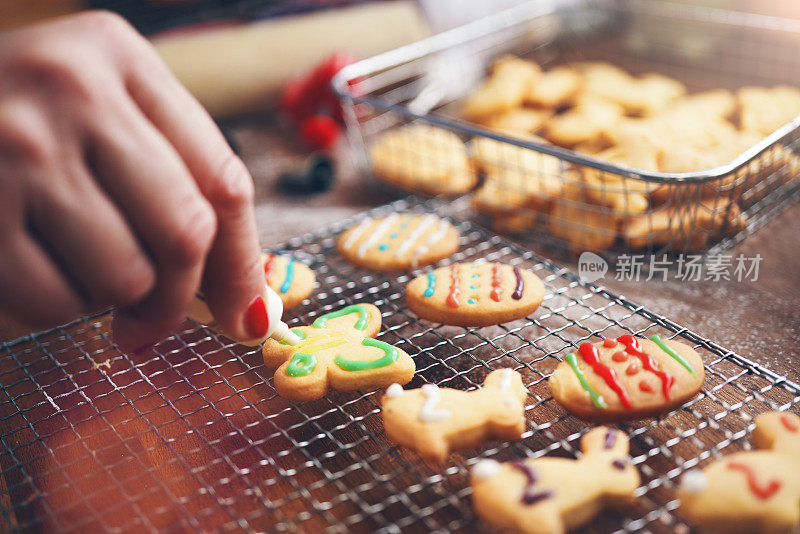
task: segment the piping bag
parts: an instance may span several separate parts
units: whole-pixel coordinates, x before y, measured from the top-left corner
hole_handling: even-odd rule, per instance
[[[221,329],[207,305],[204,296],[198,293],[192,303],[188,315],[192,319],[213,329],[242,344],[250,346],[258,346],[264,343],[267,339],[272,338],[279,342],[290,345],[298,345],[301,339],[290,330],[287,324],[282,320],[283,304],[277,293],[270,287],[266,285],[265,303],[268,319],[268,326],[266,335],[260,338],[243,340],[235,338]]]

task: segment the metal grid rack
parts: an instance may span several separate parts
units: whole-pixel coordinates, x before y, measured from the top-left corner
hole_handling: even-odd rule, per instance
[[[460,137],[489,187],[479,187],[475,194],[476,207],[490,216],[497,232],[535,235],[549,253],[564,255],[592,250],[613,259],[634,249],[650,253],[717,252],[740,241],[800,197],[800,116],[758,142],[727,155],[728,163],[705,159],[710,149],[688,152],[699,160],[686,172],[657,172],[662,163],[639,156],[646,144],[626,157],[627,166],[580,152],[481,126],[462,119],[461,100],[478,85],[494,60],[508,54],[533,60],[546,70],[575,61],[608,61],[634,74],[657,72],[684,82],[691,93],[718,88],[734,90],[747,85],[773,86],[780,83],[800,87],[798,56],[792,52],[800,41],[800,22],[657,0],[554,0],[521,5],[491,17],[351,65],[339,73],[334,86],[350,107],[349,123],[353,144],[361,148],[361,166],[372,169],[371,150],[389,130],[414,125],[433,126]],[[395,185],[401,180],[411,191],[426,192],[432,188],[418,169],[442,166],[450,140],[444,135],[420,145],[404,139],[388,146],[398,159],[391,171],[374,167],[378,176]],[[476,143],[491,141],[500,144],[490,159],[480,158]],[[696,129],[702,129],[702,117],[692,114]],[[738,139],[721,145],[744,144]],[[553,156],[561,165],[550,165]]]
[[[395,211],[433,211],[450,218],[461,232],[460,251],[443,263],[481,259],[507,262],[531,269],[544,281],[548,292],[541,307],[529,318],[487,328],[449,327],[419,320],[404,305],[404,286],[418,271],[397,276],[367,271],[348,264],[335,253],[335,234],[367,214],[289,241],[283,251],[308,264],[316,273],[318,285],[312,297],[287,315],[290,325],[309,324],[315,316],[354,302],[375,302],[384,314],[380,337],[413,355],[418,371],[410,387],[429,382],[460,389],[476,388],[491,369],[509,367],[522,372],[528,392],[526,432],[520,441],[491,443],[453,456],[442,467],[425,464],[416,454],[391,444],[383,433],[379,405],[382,392],[333,393],[317,401],[295,404],[277,396],[258,350],[238,345],[193,322],[151,348],[132,355],[122,354],[109,339],[109,315],[99,315],[0,345],[0,463],[3,486],[0,492],[0,531],[251,531],[352,532],[481,531],[469,501],[468,470],[479,458],[509,459],[525,456],[559,455],[573,457],[586,424],[567,414],[551,397],[546,380],[562,357],[582,342],[627,333],[675,337],[696,347],[707,366],[703,393],[679,409],[654,420],[618,426],[631,436],[631,457],[643,476],[637,505],[621,512],[606,512],[588,528],[589,532],[630,531],[673,532],[682,527],[672,489],[683,472],[721,455],[748,448],[754,415],[769,409],[800,411],[800,386],[668,320],[599,287],[583,284],[568,272],[461,218],[469,201],[446,204],[405,199],[369,212],[373,217]]]

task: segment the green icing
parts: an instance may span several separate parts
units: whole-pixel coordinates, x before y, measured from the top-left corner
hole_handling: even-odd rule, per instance
[[[676,352],[668,345],[657,335],[652,335],[649,339],[657,344],[661,349],[685,368],[692,374],[696,376],[696,372],[694,369],[683,357]]]
[[[588,394],[595,406],[600,409],[606,409],[607,406],[602,396],[600,396],[588,382],[582,370],[578,366],[575,354],[570,352],[566,357],[566,360],[572,369],[578,379],[581,386]]]
[[[380,349],[384,352],[384,356],[375,360],[352,360],[345,358],[341,355],[337,355],[334,359],[334,363],[339,367],[347,371],[359,371],[375,369],[389,366],[396,362],[399,356],[398,350],[394,347],[385,342],[370,338],[366,338],[362,341],[361,345],[373,347]]]
[[[333,312],[320,316],[313,322],[312,326],[315,328],[326,328],[328,320],[344,316],[353,313],[358,313],[358,318],[354,326],[357,330],[365,330],[367,326],[369,318],[369,312],[363,305],[350,305],[349,306]]]
[[[293,328],[292,327],[291,332],[295,333],[301,340],[306,339],[306,335],[303,331],[298,328]],[[289,344],[283,341],[279,340],[277,342],[283,345],[287,345]]]
[[[286,374],[291,377],[300,377],[309,375],[313,372],[317,364],[317,358],[315,355],[306,353],[295,353],[286,369]]]

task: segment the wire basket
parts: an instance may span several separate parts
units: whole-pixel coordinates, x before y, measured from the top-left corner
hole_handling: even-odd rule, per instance
[[[476,449],[454,454],[441,466],[426,465],[414,452],[394,446],[383,432],[379,404],[381,391],[332,393],[320,400],[297,404],[278,397],[259,350],[236,344],[192,321],[150,349],[131,355],[122,353],[110,340],[110,316],[97,315],[0,345],[0,483],[0,531],[119,532],[247,531],[294,532],[475,532],[484,529],[471,508],[468,469],[480,458],[508,459],[549,455],[574,457],[587,425],[567,414],[552,398],[546,381],[561,359],[583,342],[628,333],[676,338],[695,347],[705,361],[706,379],[702,392],[681,408],[656,419],[617,426],[631,436],[631,457],[643,476],[636,505],[624,511],[604,513],[585,530],[589,532],[633,531],[674,532],[686,527],[674,512],[677,505],[673,490],[682,472],[749,446],[754,416],[769,409],[800,410],[800,386],[654,313],[598,287],[581,283],[574,275],[463,219],[469,201],[420,203],[407,198],[316,233],[293,239],[281,250],[314,269],[318,284],[312,297],[286,316],[292,326],[308,324],[317,316],[351,303],[374,302],[383,312],[383,326],[379,338],[400,347],[415,359],[418,372],[410,386],[432,383],[465,390],[476,388],[493,368],[518,369],[528,390],[526,430],[521,440],[503,443],[492,441]],[[405,305],[404,285],[422,270],[400,276],[363,270],[344,261],[334,249],[337,233],[365,217],[408,212],[433,212],[449,218],[461,232],[460,251],[447,261],[498,260],[533,270],[547,286],[543,305],[530,317],[495,327],[471,328],[444,326],[419,320]]]
[[[736,243],[800,197],[799,116],[722,166],[694,172],[666,173],[632,168],[533,140],[501,134],[461,119],[460,100],[472,91],[494,59],[508,54],[532,59],[546,69],[572,61],[606,60],[633,73],[657,72],[681,80],[691,92],[717,88],[734,90],[743,86],[785,84],[800,87],[800,56],[794,53],[800,40],[800,22],[652,0],[556,0],[522,5],[497,15],[360,62],[342,70],[333,85],[350,107],[347,115],[352,143],[357,147],[362,168],[371,168],[370,149],[390,130],[416,124],[434,126],[446,132],[439,139],[429,138],[423,149],[412,143],[393,144],[397,172],[408,189],[426,192],[430,185],[418,177],[427,169],[442,164],[442,151],[448,149],[454,133],[467,146],[467,153],[474,158],[481,143],[493,150],[490,164],[502,179],[489,182],[472,195],[476,208],[491,215],[497,232],[531,232],[544,246],[565,252],[602,251],[612,260],[620,253],[636,250],[652,253],[716,252]]]

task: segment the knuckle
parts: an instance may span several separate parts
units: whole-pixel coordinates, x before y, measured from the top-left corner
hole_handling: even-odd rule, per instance
[[[124,37],[130,34],[137,33],[124,17],[112,11],[99,9],[101,10],[92,10],[78,15],[80,23],[86,29],[108,37],[115,38]]]
[[[210,205],[204,200],[194,202],[192,207],[184,210],[183,222],[178,225],[170,240],[169,247],[169,255],[175,263],[181,266],[192,266],[204,260],[207,253],[210,248],[216,233],[216,216]]]
[[[209,199],[216,208],[221,211],[237,213],[248,209],[253,205],[255,193],[253,181],[247,168],[238,156],[231,154],[215,177],[209,193]]]
[[[122,306],[133,304],[140,301],[151,292],[156,283],[156,272],[149,260],[141,254],[125,263],[125,267],[116,272],[115,277],[107,282],[105,287],[99,287],[100,294],[95,298],[103,304],[111,304]]]
[[[48,43],[42,43],[41,46],[35,46],[30,48],[23,57],[18,58],[19,63],[18,68],[22,78],[27,80],[31,87],[52,95],[85,101],[91,100],[96,91],[92,82],[91,77],[86,75],[87,65],[79,63],[71,54]]]
[[[5,155],[15,159],[41,165],[56,161],[59,150],[59,145],[49,129],[42,122],[41,117],[34,114],[25,113],[25,108],[10,106],[0,106],[0,149]]]

